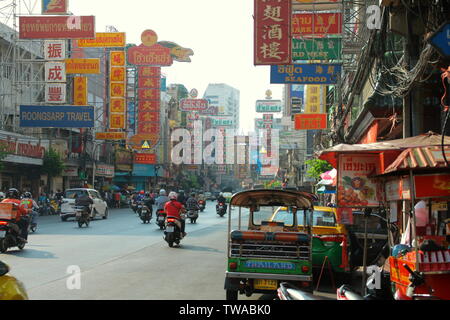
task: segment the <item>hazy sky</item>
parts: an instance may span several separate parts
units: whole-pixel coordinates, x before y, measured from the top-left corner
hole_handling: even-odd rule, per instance
[[[184,47],[193,49],[192,63],[175,62],[171,67],[164,67],[162,71],[167,77],[168,84],[175,83],[184,84],[188,89],[197,88],[201,97],[209,83],[225,83],[240,90],[241,98],[241,128],[252,129],[256,114],[255,109],[255,100],[264,99],[266,90],[271,88],[274,99],[281,99],[282,91],[282,85],[270,85],[270,66],[253,66],[253,0],[129,0],[125,1],[89,0],[69,0],[69,11],[76,15],[94,15],[96,19],[96,26],[97,32],[105,32],[107,25],[115,26],[120,32],[126,32],[128,43],[140,44],[140,34],[147,29],[153,29],[158,35],[158,40],[173,41]]]

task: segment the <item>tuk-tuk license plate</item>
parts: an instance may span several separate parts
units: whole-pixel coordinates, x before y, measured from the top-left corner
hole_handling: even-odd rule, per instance
[[[257,279],[256,279],[254,281],[254,289],[265,290],[277,290],[278,286],[278,281],[276,280]]]
[[[172,226],[168,226],[166,229],[167,232],[174,232],[174,227]]]
[[[6,231],[0,231],[0,238],[4,238],[6,235]]]

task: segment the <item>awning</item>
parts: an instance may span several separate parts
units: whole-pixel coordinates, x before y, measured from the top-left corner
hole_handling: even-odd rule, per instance
[[[344,153],[379,153],[389,151],[400,154],[404,150],[410,148],[433,146],[440,146],[441,144],[442,135],[437,134],[433,132],[429,132],[429,133],[413,137],[366,144],[340,144],[328,149],[321,151],[318,158],[322,160],[325,160],[330,163],[333,167],[337,168],[338,156]],[[444,140],[444,145],[450,145],[450,137],[446,136]]]
[[[446,163],[442,152],[442,148],[438,146],[432,147],[410,148],[402,152],[394,162],[385,170],[384,174],[400,171],[416,170],[439,169],[443,169],[448,168]],[[448,162],[450,162],[450,146],[446,145],[448,146],[444,146],[444,151]]]

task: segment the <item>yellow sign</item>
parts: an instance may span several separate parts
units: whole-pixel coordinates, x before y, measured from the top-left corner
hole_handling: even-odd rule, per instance
[[[111,66],[125,66],[125,51],[111,51],[110,54],[110,62]]]
[[[111,82],[125,82],[126,67],[111,67],[110,74],[110,78]]]
[[[110,114],[110,129],[125,129],[125,114]]]
[[[89,105],[88,104],[88,81],[87,77],[74,77],[74,105],[83,106]]]
[[[97,132],[96,135],[96,140],[126,140],[126,133],[124,132]]]
[[[65,60],[66,64],[66,73],[69,74],[100,74],[100,59],[67,59]]]
[[[324,109],[326,97],[326,86],[318,85],[306,85],[306,93],[305,114],[310,114],[325,113]]]
[[[110,93],[111,97],[125,97],[125,83],[111,83],[110,86]]]
[[[126,47],[126,33],[96,33],[95,39],[78,39],[78,47],[98,47],[107,48]]]
[[[113,113],[124,113],[126,112],[125,103],[125,99],[123,98],[111,98],[110,103],[110,112]]]

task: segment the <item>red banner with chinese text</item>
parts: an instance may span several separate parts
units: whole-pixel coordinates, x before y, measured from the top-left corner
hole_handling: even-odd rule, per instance
[[[87,77],[74,77],[74,105],[83,106],[89,105],[88,104],[88,81]]]
[[[291,0],[254,0],[254,65],[278,65],[289,64],[292,62],[291,53],[292,40],[291,39]]]

